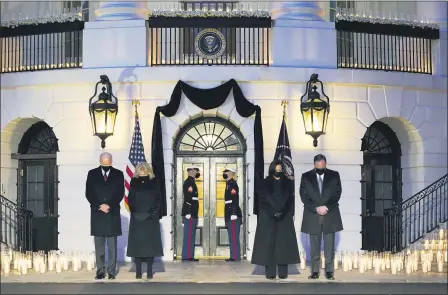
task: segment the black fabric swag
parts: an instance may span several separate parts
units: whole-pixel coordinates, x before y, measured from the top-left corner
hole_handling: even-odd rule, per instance
[[[152,136],[152,148],[151,153],[152,163],[156,179],[158,179],[162,195],[162,202],[160,210],[160,216],[167,216],[165,176],[161,120],[160,113],[167,117],[172,117],[177,113],[181,100],[182,91],[193,104],[204,110],[207,110],[219,107],[224,103],[232,88],[236,107],[238,114],[243,117],[249,117],[255,113],[254,134],[255,159],[253,184],[256,189],[257,183],[264,178],[264,167],[263,140],[261,116],[261,108],[253,104],[246,99],[236,81],[232,79],[227,82],[215,88],[207,89],[199,89],[191,86],[182,81],[178,81],[174,89],[169,102],[167,105],[157,107],[155,112]],[[258,215],[258,192],[254,188],[254,202],[253,213]]]

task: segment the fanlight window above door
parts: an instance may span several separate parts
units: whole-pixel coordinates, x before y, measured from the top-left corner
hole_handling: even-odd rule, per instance
[[[385,134],[378,129],[374,126],[370,126],[367,130],[362,140],[362,146],[361,150],[366,154],[391,154],[394,152],[391,144]]]
[[[189,129],[183,136],[180,141],[179,147],[179,151],[193,151],[204,152],[237,151],[242,151],[242,147],[238,138],[229,128],[218,122],[213,122],[208,121],[204,122],[200,122]]]

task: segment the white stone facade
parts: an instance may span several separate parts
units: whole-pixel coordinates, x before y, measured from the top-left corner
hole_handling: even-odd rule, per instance
[[[282,110],[280,103],[284,99],[288,99],[287,124],[296,176],[311,169],[313,156],[318,153],[326,154],[329,168],[340,171],[343,190],[340,206],[345,230],[337,235],[337,250],[359,250],[361,246],[361,167],[363,160],[360,141],[368,127],[377,120],[387,123],[396,134],[401,144],[402,154],[403,199],[406,199],[447,173],[447,89],[446,66],[441,66],[446,59],[446,34],[435,46],[436,75],[425,75],[376,71],[336,69],[335,45],[320,49],[319,55],[325,55],[324,59],[317,58],[310,48],[295,52],[275,51],[277,42],[272,48],[273,67],[204,67],[200,66],[170,67],[145,67],[147,49],[140,39],[135,47],[130,45],[137,36],[144,38],[146,29],[137,19],[121,25],[111,23],[111,29],[104,31],[108,24],[85,25],[84,69],[78,69],[6,74],[1,75],[1,180],[5,196],[15,200],[17,193],[17,160],[11,159],[11,153],[16,153],[22,135],[33,123],[42,120],[52,127],[59,142],[57,161],[59,168],[59,248],[64,251],[93,251],[93,240],[90,236],[90,214],[89,205],[85,198],[85,183],[87,171],[98,165],[98,157],[101,152],[100,140],[92,134],[87,100],[94,94],[94,85],[102,74],[108,75],[119,100],[119,109],[114,135],[106,140],[106,150],[114,155],[114,167],[122,169],[126,166],[134,123],[132,99],[140,99],[139,113],[146,158],[150,160],[153,119],[156,107],[167,103],[177,81],[181,80],[199,88],[212,88],[232,78],[236,80],[247,98],[262,108],[262,116],[266,169],[274,154],[281,122]],[[220,116],[228,119],[239,128],[247,141],[246,161],[250,164],[254,163],[253,118],[242,118],[237,113],[232,98],[216,110],[203,111],[184,98],[179,111],[174,117],[162,119],[168,215],[161,220],[165,259],[172,260],[171,229],[171,164],[173,160],[173,141],[180,128],[192,118],[200,116]],[[331,109],[326,135],[320,137],[318,148],[312,148],[312,137],[305,135],[300,108],[300,97],[305,93],[305,84],[312,73],[318,73],[330,101]],[[300,232],[303,208],[297,192],[295,224],[299,243],[302,248],[308,248],[308,238]],[[118,26],[117,49],[108,55],[98,48],[102,34],[108,39]],[[297,29],[308,38],[315,38],[321,29],[335,36],[330,24],[321,25],[317,28],[306,28],[303,24]],[[124,258],[129,213],[122,207],[123,235],[119,240],[119,258]],[[248,255],[250,260],[257,218],[251,214],[249,218]],[[279,42],[291,33],[291,22],[285,28],[275,27],[273,39]],[[249,165],[248,177],[253,179],[253,165]],[[292,40],[298,44],[304,39],[296,37]],[[247,206],[252,214],[252,197]],[[249,186],[249,196],[253,197],[253,188]]]

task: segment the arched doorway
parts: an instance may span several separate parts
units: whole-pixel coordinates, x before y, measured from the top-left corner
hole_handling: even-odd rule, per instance
[[[42,250],[46,251],[58,249],[58,193],[57,188],[58,180],[57,176],[56,153],[59,151],[58,146],[58,141],[51,127],[41,120],[31,126],[24,134],[18,146],[18,153],[12,155],[12,158],[19,160],[18,171],[18,190],[17,203],[21,205],[25,208],[33,212],[33,241],[32,246],[34,251]]]
[[[173,204],[174,257],[181,257],[183,236],[181,212],[183,198],[182,191],[182,185],[187,176],[186,168],[191,165],[199,167],[202,175],[196,181],[199,193],[199,217],[196,238],[196,257],[203,258],[223,259],[229,257],[229,244],[224,217],[224,192],[226,184],[222,177],[222,173],[225,167],[231,167],[237,169],[237,180],[240,190],[240,205],[243,211],[246,212],[245,187],[245,158],[246,146],[244,138],[238,128],[226,120],[218,117],[201,117],[191,121],[180,130],[174,142],[173,152],[174,150],[175,175],[176,183]],[[244,233],[241,237],[241,246],[243,258],[245,258],[246,235]],[[242,232],[245,233],[246,223],[244,219]]]
[[[386,239],[384,229],[384,210],[401,204],[402,200],[401,189],[402,184],[401,161],[401,146],[397,137],[391,128],[386,124],[376,120],[367,130],[362,140],[363,162],[361,169],[362,177],[361,176],[362,192],[361,198],[362,202],[362,249],[370,251],[388,251],[386,245],[390,244]],[[395,229],[387,229],[399,234],[401,230],[397,228]]]

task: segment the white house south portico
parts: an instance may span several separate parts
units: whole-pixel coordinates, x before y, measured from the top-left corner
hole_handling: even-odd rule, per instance
[[[57,37],[41,50],[26,40],[41,40],[40,33],[22,25],[5,27],[0,38],[3,43],[1,84],[1,182],[2,210],[33,211],[33,240],[18,236],[14,228],[2,224],[2,243],[17,248],[24,245],[49,250],[91,252],[95,248],[89,233],[89,205],[85,198],[85,178],[88,171],[98,165],[98,157],[104,150],[112,154],[114,168],[125,170],[135,122],[133,100],[138,100],[139,119],[146,158],[155,168],[157,179],[164,177],[166,211],[160,222],[165,262],[179,258],[182,247],[182,226],[180,212],[182,201],[182,183],[186,176],[186,167],[193,165],[200,167],[202,176],[197,180],[200,204],[196,244],[198,258],[221,259],[228,257],[229,247],[223,219],[224,185],[222,170],[227,167],[236,168],[243,219],[241,230],[241,254],[244,259],[251,260],[257,217],[254,212],[256,174],[261,171],[263,178],[274,156],[282,118],[282,100],[287,100],[286,117],[292,160],[296,176],[295,227],[300,251],[309,254],[309,237],[300,232],[303,206],[299,198],[300,174],[312,169],[314,155],[321,153],[327,157],[328,168],[339,171],[343,190],[339,205],[345,230],[336,235],[336,250],[350,252],[365,250],[390,251],[395,247],[404,249],[422,237],[447,217],[446,205],[447,145],[446,31],[443,24],[425,23],[427,19],[441,21],[440,12],[447,5],[418,3],[419,30],[395,20],[400,18],[399,10],[382,24],[359,19],[340,7],[341,1],[288,3],[263,1],[258,8],[249,2],[204,1],[174,2],[171,7],[150,3],[102,3],[98,11],[98,19],[77,20],[82,26],[63,28],[64,22],[43,34]],[[92,125],[88,110],[88,102],[101,75],[107,75],[119,105],[113,133],[102,150],[100,138],[92,135]],[[318,74],[329,100],[330,108],[325,133],[319,136],[317,148],[313,146],[313,138],[306,134],[301,108],[307,82],[314,73]],[[197,53],[197,35],[205,28],[217,30],[226,49],[210,60]],[[52,56],[52,47],[61,49],[56,58],[77,58],[76,66],[27,71],[27,66],[40,65],[45,59],[29,60],[23,52]],[[126,252],[130,214],[123,204],[121,211],[123,235],[118,238],[118,260],[129,261]],[[235,94],[235,85],[225,94],[213,92],[227,85],[232,80],[242,92]],[[244,96],[250,109],[243,113],[235,95]],[[258,162],[257,141],[262,140],[262,163]],[[177,108],[168,107],[177,96],[181,97]],[[38,24],[40,29],[50,28],[51,24]],[[257,135],[257,118],[263,127]],[[438,215],[432,215],[431,208],[437,208]],[[229,13],[223,20],[219,14]]]

